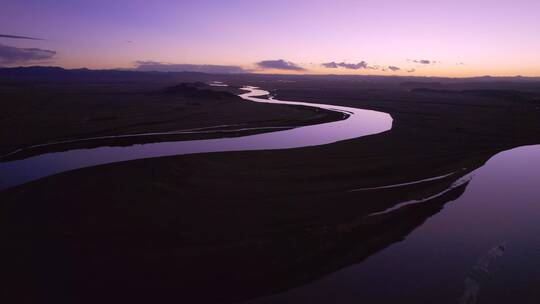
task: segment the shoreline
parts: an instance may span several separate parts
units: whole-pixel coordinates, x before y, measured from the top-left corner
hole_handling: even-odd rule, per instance
[[[91,137],[124,136],[140,133],[164,133],[180,130],[237,124],[251,128],[292,127],[323,123],[343,119],[333,112],[301,106],[290,106],[247,102],[235,94],[240,93],[239,89],[215,87],[200,87],[205,84],[194,83],[163,94],[163,87],[159,86],[137,90],[128,85],[110,88],[105,84],[93,86],[79,84],[65,91],[51,85],[44,84],[43,87],[26,85],[16,86],[0,85],[0,98],[4,101],[3,105],[8,115],[0,116],[0,136],[4,139],[0,145],[0,155],[6,155],[14,151],[51,142],[72,141]],[[187,139],[200,138],[217,138],[221,135],[217,133],[212,135],[186,136]],[[148,142],[147,136],[142,142]],[[9,88],[2,91],[3,86]]]
[[[127,134],[109,135],[85,138],[77,138],[54,142],[39,144],[26,147],[22,147],[3,155],[0,155],[0,163],[2,162],[22,159],[40,154],[54,152],[61,152],[73,149],[84,149],[105,146],[110,147],[162,142],[182,141],[238,137],[286,130],[304,126],[321,124],[346,119],[342,113],[321,109],[314,107],[295,105],[283,105],[285,106],[299,109],[311,113],[308,117],[292,120],[286,120],[267,122],[248,122],[240,124],[227,126],[214,126],[198,127],[194,129],[178,130],[159,132],[155,132],[136,134]]]

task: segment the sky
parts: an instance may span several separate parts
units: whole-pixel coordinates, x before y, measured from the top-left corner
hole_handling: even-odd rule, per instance
[[[69,68],[164,70],[192,70],[231,73],[240,72],[269,73],[391,75],[464,77],[488,75],[497,76],[540,76],[540,0],[446,0],[370,0],[297,1],[184,0],[178,1],[107,0],[81,1],[65,0],[18,0],[14,1],[2,1],[0,13],[0,66],[54,65]]]

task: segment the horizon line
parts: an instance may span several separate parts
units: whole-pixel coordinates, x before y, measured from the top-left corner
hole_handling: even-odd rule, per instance
[[[150,71],[152,70],[144,71],[138,70],[134,68],[89,68],[85,67],[75,68],[66,68],[66,67],[50,65],[51,66],[41,65],[33,65],[29,66],[14,66],[10,67],[4,66],[0,66],[0,69],[16,69],[39,68],[55,68],[68,71],[73,70],[104,71],[120,71],[129,72],[152,73],[194,73],[212,75],[257,75],[280,76],[337,76],[360,77],[370,77],[403,78],[435,78],[458,79],[483,78],[529,78],[534,79],[538,78],[540,81],[540,76],[507,75],[503,76],[495,76],[487,74],[474,76],[437,76],[415,75],[388,75],[366,74],[335,74],[331,73],[327,74],[315,73],[257,73],[250,72],[230,73],[212,73],[196,71]]]

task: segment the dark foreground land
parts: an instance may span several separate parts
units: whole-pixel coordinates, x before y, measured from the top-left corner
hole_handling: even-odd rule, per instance
[[[334,104],[385,111],[393,116],[393,129],[384,133],[323,146],[286,150],[203,154],[132,161],[78,170],[57,175],[1,192],[0,230],[2,241],[3,296],[21,303],[159,302],[226,303],[242,301],[295,287],[333,271],[361,261],[381,249],[400,240],[464,191],[466,184],[433,199],[399,208],[383,214],[367,216],[408,200],[428,198],[446,189],[459,177],[479,167],[494,154],[521,145],[540,143],[540,118],[539,85],[535,82],[484,82],[444,83],[321,78],[301,77],[284,79],[267,76],[211,76],[237,86],[249,83],[270,90],[281,99]],[[171,114],[175,100],[136,93],[129,89],[120,96],[139,96],[124,100],[118,112],[130,108],[129,115],[109,113],[119,99],[112,93],[99,94],[104,102],[98,106],[75,110],[66,102],[54,103],[56,92],[48,99],[18,91],[11,82],[2,88],[2,93],[37,106],[18,113],[19,107],[1,98],[10,111],[2,115],[2,130],[16,121],[27,130],[17,136],[1,137],[4,151],[23,145],[97,132],[151,132],[243,122],[247,123],[295,121],[323,121],[329,117],[304,109],[219,101],[207,98],[202,115]],[[85,114],[93,122],[73,129],[48,127],[56,115],[59,125],[68,117]],[[398,188],[350,192],[354,189],[408,182],[453,173],[445,178]],[[151,105],[146,112],[130,105],[135,102]],[[79,83],[75,89],[78,103],[82,88]],[[162,119],[166,124],[139,124]],[[121,121],[130,116],[130,121],[116,125],[112,121]],[[106,120],[92,119],[106,116],[119,118]],[[58,113],[44,118],[43,111]],[[209,76],[195,75],[192,82]]]

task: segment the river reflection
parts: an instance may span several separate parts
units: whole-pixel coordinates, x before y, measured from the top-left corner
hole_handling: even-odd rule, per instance
[[[244,87],[247,93],[240,95],[244,99],[255,102],[307,106],[331,110],[343,113],[348,118],[332,122],[300,127],[267,133],[229,138],[181,141],[174,141],[116,146],[112,144],[97,147],[91,145],[94,141],[115,138],[110,136],[103,138],[93,138],[83,141],[93,148],[82,149],[79,147],[75,149],[59,152],[46,153],[19,160],[0,162],[0,190],[4,189],[54,174],[76,169],[110,163],[146,158],[213,152],[285,149],[328,144],[344,140],[375,134],[389,130],[392,126],[392,119],[389,114],[375,111],[339,106],[258,98],[256,97],[270,93],[253,87]],[[143,134],[141,140],[150,136],[181,134],[205,133],[209,131],[189,131]],[[118,139],[124,139],[128,136],[119,136]],[[77,140],[73,143],[81,144],[81,140]]]
[[[185,297],[188,291],[200,298],[200,291],[213,290],[222,302],[253,298],[252,303],[535,303],[540,296],[535,287],[540,283],[540,226],[536,223],[540,215],[540,171],[540,146],[527,146],[499,153],[483,164],[487,156],[472,160],[469,168],[464,168],[461,159],[444,167],[449,170],[414,180],[330,192],[323,200],[333,203],[316,206],[313,200],[285,199],[272,204],[240,205],[246,213],[263,214],[262,219],[277,208],[289,207],[279,214],[281,223],[298,208],[304,222],[294,219],[294,226],[283,233],[279,230],[250,235],[244,239],[236,240],[240,233],[231,233],[232,241],[215,247],[196,263],[189,260],[198,275],[209,264],[212,277],[222,265],[226,268],[216,282],[196,284],[181,291],[176,277],[172,276],[170,294],[159,292],[168,297]],[[349,115],[346,120],[276,132],[235,138],[144,144],[125,147],[103,147],[45,154],[16,161],[0,163],[0,176],[4,185],[12,185],[58,172],[115,161],[170,155],[223,151],[280,149],[323,144],[380,132],[391,128],[392,120],[387,114],[335,106],[317,105]],[[170,252],[171,244],[187,247],[197,258],[207,248],[204,242],[205,228],[202,235],[194,234],[191,246],[175,233],[185,228],[183,221],[181,228],[172,225],[173,234],[148,234],[147,241],[156,247],[148,254],[153,258],[134,259],[136,267],[144,264],[161,279],[178,260],[176,254],[164,255]],[[138,252],[141,235],[137,231],[134,238],[136,246],[116,246],[118,239],[125,240],[126,236],[80,234],[67,242],[97,243],[93,256],[110,258],[110,244],[114,244],[121,253],[112,265]],[[61,257],[65,253],[63,241],[57,248],[47,243],[41,248],[30,241],[29,252],[38,254],[39,265],[44,264],[40,253],[46,249]],[[356,215],[362,202],[381,202],[380,210]],[[244,98],[259,102],[276,102],[255,97],[267,93],[250,87]],[[23,221],[14,216],[16,231],[30,223],[34,224],[41,218],[37,216]],[[75,273],[94,273],[96,266],[83,262]],[[66,213],[65,219],[74,219],[77,228],[80,222],[76,216],[86,217],[86,210],[82,215]],[[133,279],[121,269],[117,283]],[[286,186],[293,188],[304,183],[304,179],[293,180]],[[31,209],[22,205],[19,216],[24,218]],[[22,203],[37,203],[32,208],[41,207],[42,201],[29,200]],[[208,220],[194,217],[193,227]],[[232,225],[232,220],[216,229],[207,230],[213,232]],[[330,212],[343,207],[347,215]],[[228,204],[235,203],[237,196],[233,195]],[[229,213],[217,213],[220,220]],[[148,282],[141,280],[139,287],[147,286]],[[100,270],[107,274],[110,265]],[[336,153],[329,153],[327,158],[336,157]],[[189,276],[183,283],[194,282]],[[100,285],[104,277],[96,277]],[[73,233],[70,225],[64,230]],[[173,272],[181,277],[184,272]],[[278,292],[272,296],[259,297]]]
[[[406,206],[401,209],[418,208],[416,214],[426,211],[429,206],[436,208],[444,206],[444,210],[433,212],[431,219],[429,212],[425,213],[427,220],[404,239],[380,251],[362,262],[329,275],[312,283],[275,296],[252,301],[251,303],[536,303],[540,295],[536,288],[540,283],[540,205],[540,145],[522,147],[500,153],[491,158],[485,165],[471,173],[471,181],[463,186],[461,195],[447,197],[444,202],[438,201],[424,202]],[[394,221],[393,225],[400,225]]]

